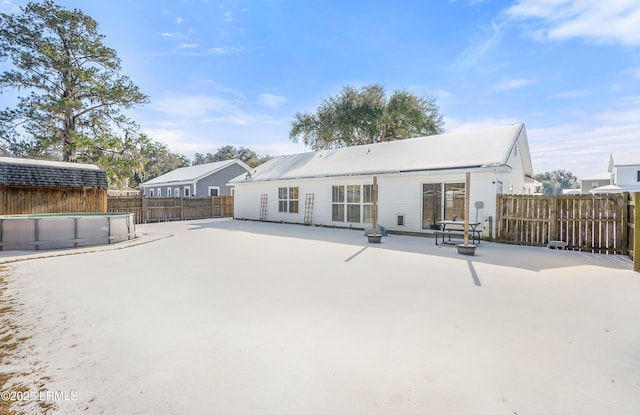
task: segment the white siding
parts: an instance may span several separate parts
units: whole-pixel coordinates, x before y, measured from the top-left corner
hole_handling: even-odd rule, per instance
[[[640,171],[640,165],[631,165],[629,166],[618,166],[614,168],[614,171],[616,182],[615,184],[619,186],[639,186],[640,184],[637,180],[638,171]]]
[[[259,220],[261,194],[268,194],[268,200],[266,221],[304,223],[305,198],[307,193],[314,193],[314,202],[312,223],[318,225],[363,228],[365,223],[332,222],[332,185],[353,185],[372,184],[372,176],[359,176],[324,179],[313,179],[278,181],[254,183],[238,183],[235,190],[234,215],[237,219]],[[378,175],[379,199],[379,223],[390,230],[410,232],[423,232],[422,225],[422,183],[464,183],[466,175],[462,172],[443,174],[406,174]],[[511,183],[522,186],[525,180],[516,180],[513,173],[497,173],[490,170],[471,174],[470,219],[481,221],[486,226],[491,215],[495,219],[497,181],[502,180],[504,184]],[[299,195],[299,213],[278,213],[278,187],[298,187]],[[405,226],[397,226],[397,215],[405,215]],[[484,204],[482,209],[476,210],[475,205],[478,200]]]

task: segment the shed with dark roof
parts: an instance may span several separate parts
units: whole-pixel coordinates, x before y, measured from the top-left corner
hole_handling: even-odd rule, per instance
[[[106,212],[107,190],[107,181],[106,172],[96,165],[28,159],[0,157],[0,214],[73,213]]]

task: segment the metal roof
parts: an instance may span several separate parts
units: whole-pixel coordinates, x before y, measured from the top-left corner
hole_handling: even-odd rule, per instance
[[[607,172],[604,172],[597,174],[580,179],[580,180],[585,181],[590,181],[607,180],[611,180],[611,173]]]
[[[484,167],[505,166],[520,135],[525,134],[521,149],[526,176],[532,176],[531,162],[523,124],[510,125],[479,130],[443,134],[381,143],[281,156],[273,159],[251,170],[249,174],[240,176],[230,181],[232,183],[355,175],[361,175]]]
[[[194,182],[234,164],[238,164],[250,171],[250,167],[240,160],[236,159],[228,160],[179,168],[140,184],[141,187],[152,186],[176,183],[190,182]]]

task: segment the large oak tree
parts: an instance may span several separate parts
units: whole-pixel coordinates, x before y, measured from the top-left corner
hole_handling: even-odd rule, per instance
[[[295,143],[300,139],[314,150],[326,149],[404,139],[441,133],[444,123],[434,98],[415,95],[403,90],[394,91],[389,97],[381,85],[374,84],[358,89],[352,86],[347,86],[336,96],[325,99],[314,113],[296,113],[289,136]]]
[[[105,46],[96,21],[79,10],[68,10],[48,0],[41,3],[28,3],[18,15],[0,14],[0,57],[11,62],[12,68],[0,74],[0,90],[11,88],[19,91],[16,107],[0,110],[0,144],[3,154],[96,163],[114,170],[127,170],[126,164],[135,162],[129,158],[138,156],[141,143],[137,125],[121,111],[145,103],[149,100],[128,77],[120,74],[120,62],[115,50]],[[111,179],[118,181],[128,174],[120,172],[118,177],[112,175]]]

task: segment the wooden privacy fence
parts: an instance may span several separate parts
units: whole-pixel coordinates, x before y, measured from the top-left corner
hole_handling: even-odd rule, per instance
[[[497,195],[496,241],[501,242],[540,246],[544,246],[550,241],[564,241],[569,249],[612,254],[631,254],[633,250],[632,242],[633,236],[632,226],[629,226],[629,218],[634,216],[630,212],[632,204],[632,196],[628,193],[621,194],[593,195],[540,196],[516,195]]]
[[[640,192],[633,194],[629,203],[628,218],[629,218],[628,227],[629,254],[633,262],[633,267],[634,271],[640,271],[640,209],[638,208],[640,205]]]
[[[106,189],[82,188],[57,188],[35,187],[10,187],[0,186],[0,215],[25,214],[70,213],[105,212],[107,208],[107,194]]]
[[[129,212],[134,213],[136,224],[143,223],[198,219],[217,217],[231,217],[233,214],[233,196],[214,196],[212,197],[176,198],[123,197],[109,197],[107,201],[107,208],[108,212]]]

